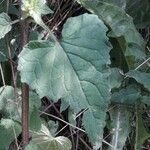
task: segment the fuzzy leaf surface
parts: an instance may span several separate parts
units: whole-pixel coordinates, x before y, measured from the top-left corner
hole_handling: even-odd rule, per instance
[[[109,1],[99,0],[92,1],[88,0],[76,0],[80,3],[91,12],[97,15],[101,19],[110,27],[110,32],[107,34],[111,37],[117,38],[119,44],[121,45],[122,49],[121,49],[123,52],[126,58],[129,68],[131,68],[135,67],[139,61],[140,60],[144,60],[144,59],[146,56],[144,52],[145,48],[145,44],[144,41],[141,36],[136,29],[132,18],[122,9],[115,4]],[[118,37],[122,37],[124,41],[123,44]]]
[[[83,116],[83,124],[86,131],[94,145],[97,145],[101,143],[103,135],[103,128],[105,125],[106,110],[110,100],[110,93],[108,76],[109,76],[108,70],[108,66],[107,66],[110,62],[110,58],[109,53],[111,48],[106,35],[107,29],[101,20],[100,21],[96,15],[86,14],[80,16],[69,19],[64,26],[62,33],[62,39],[60,43],[57,43],[49,41],[34,41],[25,46],[23,50],[19,56],[19,64],[18,69],[21,73],[21,81],[29,84],[31,88],[36,90],[40,97],[49,96],[52,100],[56,101],[61,98],[64,102],[69,104],[71,109],[76,113],[83,109],[88,109]]]

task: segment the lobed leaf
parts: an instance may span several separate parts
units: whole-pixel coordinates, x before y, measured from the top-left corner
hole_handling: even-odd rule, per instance
[[[0,88],[0,110],[2,114],[6,117],[6,116],[15,115],[16,115],[16,108],[15,101],[14,88],[10,86],[4,86]]]
[[[33,110],[30,112],[30,122],[29,126],[31,131],[39,131],[41,127],[41,120],[39,114],[38,109],[34,106]]]
[[[61,98],[63,102],[70,104],[70,109],[76,113],[83,109],[88,109],[83,116],[83,124],[86,131],[91,141],[96,145],[100,146],[102,141],[103,135],[103,129],[105,125],[106,112],[110,99],[110,91],[108,77],[109,75],[107,66],[110,62],[110,58],[109,54],[110,50],[110,45],[106,36],[107,29],[103,22],[95,15],[85,14],[80,16],[68,19],[66,23],[62,32],[62,39],[60,43],[56,42],[48,41],[33,41],[26,45],[22,51],[19,56],[19,64],[18,69],[21,74],[21,81],[29,84],[31,88],[36,90],[40,97],[49,96],[52,100],[56,101]]]
[[[41,130],[40,132],[34,133],[32,135],[32,139],[31,143],[27,146],[25,150],[71,150],[71,143],[69,139],[65,137],[61,136],[57,137],[52,137],[49,131],[46,126],[42,125]]]
[[[120,90],[113,93],[111,97],[111,102],[115,103],[124,104],[132,105],[136,104],[137,101],[140,96],[140,92],[139,91],[136,87],[137,86],[131,85],[129,86],[128,86],[125,88],[120,89]]]
[[[133,17],[133,20],[137,28],[145,28],[150,26],[150,4],[149,0],[134,0],[136,1],[130,0],[125,0],[127,1],[126,4],[127,4],[126,7],[126,11],[129,15]]]

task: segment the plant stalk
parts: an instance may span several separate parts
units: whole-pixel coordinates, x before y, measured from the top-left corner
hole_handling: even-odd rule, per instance
[[[24,150],[26,146],[29,142],[29,87],[26,83],[22,83],[22,140],[23,148]],[[26,20],[25,20],[21,22],[21,49],[23,49],[23,46],[27,44],[28,42],[29,26]]]

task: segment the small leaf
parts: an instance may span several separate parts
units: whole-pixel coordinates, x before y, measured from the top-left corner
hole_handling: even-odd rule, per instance
[[[127,86],[126,88],[123,88],[119,91],[113,93],[111,98],[111,102],[115,103],[126,104],[130,104],[134,105],[137,101],[140,96],[140,93],[136,87],[132,85],[129,85],[131,86]]]
[[[12,28],[11,25],[11,20],[9,16],[5,13],[1,13],[0,16],[0,39],[4,37],[11,29]]]
[[[42,125],[41,132],[33,133],[32,137],[32,141],[31,142],[26,148],[26,150],[71,150],[71,143],[69,139],[65,137],[61,136],[57,137],[52,137],[49,131],[46,126]]]
[[[22,121],[20,120],[21,112],[21,91],[17,89],[17,102],[16,100],[14,92],[14,88],[11,86],[4,86],[0,88],[0,110],[3,116],[7,117],[12,118],[18,121]],[[41,101],[36,93],[30,91],[29,98],[30,107],[29,109],[31,117],[33,117],[34,112],[35,113],[39,113],[34,109],[38,109],[41,105]]]
[[[137,70],[130,70],[126,75],[129,77],[134,78],[137,82],[141,84],[147,89],[150,91],[150,73],[141,72]]]
[[[16,112],[17,107],[16,106],[15,101],[14,88],[10,86],[4,86],[0,88],[0,110],[2,114],[6,117],[10,116],[14,116],[18,117],[17,113]]]
[[[114,88],[119,88],[123,80],[123,75],[121,74],[121,70],[120,70],[117,68],[112,68],[110,69],[111,75],[109,76],[109,80],[111,89]]]
[[[21,127],[20,124],[17,123],[10,119],[1,119],[0,124],[0,149],[3,150],[8,150],[9,146],[14,139],[15,141],[15,138],[19,135],[21,131]]]
[[[118,105],[119,106],[115,107],[109,112],[111,117],[112,123],[112,128],[113,126],[111,133],[112,131],[112,139],[111,143],[113,146],[113,148],[110,147],[111,150],[122,150],[124,146],[128,136],[129,136],[130,130],[130,118],[131,114],[125,107]]]

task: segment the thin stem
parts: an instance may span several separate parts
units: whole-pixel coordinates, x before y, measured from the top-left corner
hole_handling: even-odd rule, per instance
[[[72,127],[82,132],[86,133],[83,129],[79,128],[74,125],[70,124],[69,122],[65,121],[62,119],[51,114],[50,114],[40,111],[41,112],[44,114],[54,118]]]
[[[79,113],[75,118],[76,119],[81,115],[89,109],[85,109]],[[62,131],[68,126],[68,124],[66,125],[58,131],[55,135],[57,135]]]
[[[150,60],[150,57],[147,59],[141,64],[136,68],[134,69],[137,70]]]
[[[2,66],[0,62],[0,69],[2,80],[4,88],[6,86],[4,76]]]
[[[80,137],[79,136],[79,140],[85,145],[88,150],[92,150],[88,144]]]
[[[23,148],[24,150],[26,146],[29,142],[29,87],[26,83],[22,83],[22,138]],[[21,25],[21,49],[23,49],[23,46],[27,44],[28,40],[29,28],[29,26],[26,20],[22,21],[20,25]]]
[[[20,23],[20,19],[18,19],[13,21],[12,20],[11,25],[18,23],[19,21]]]

